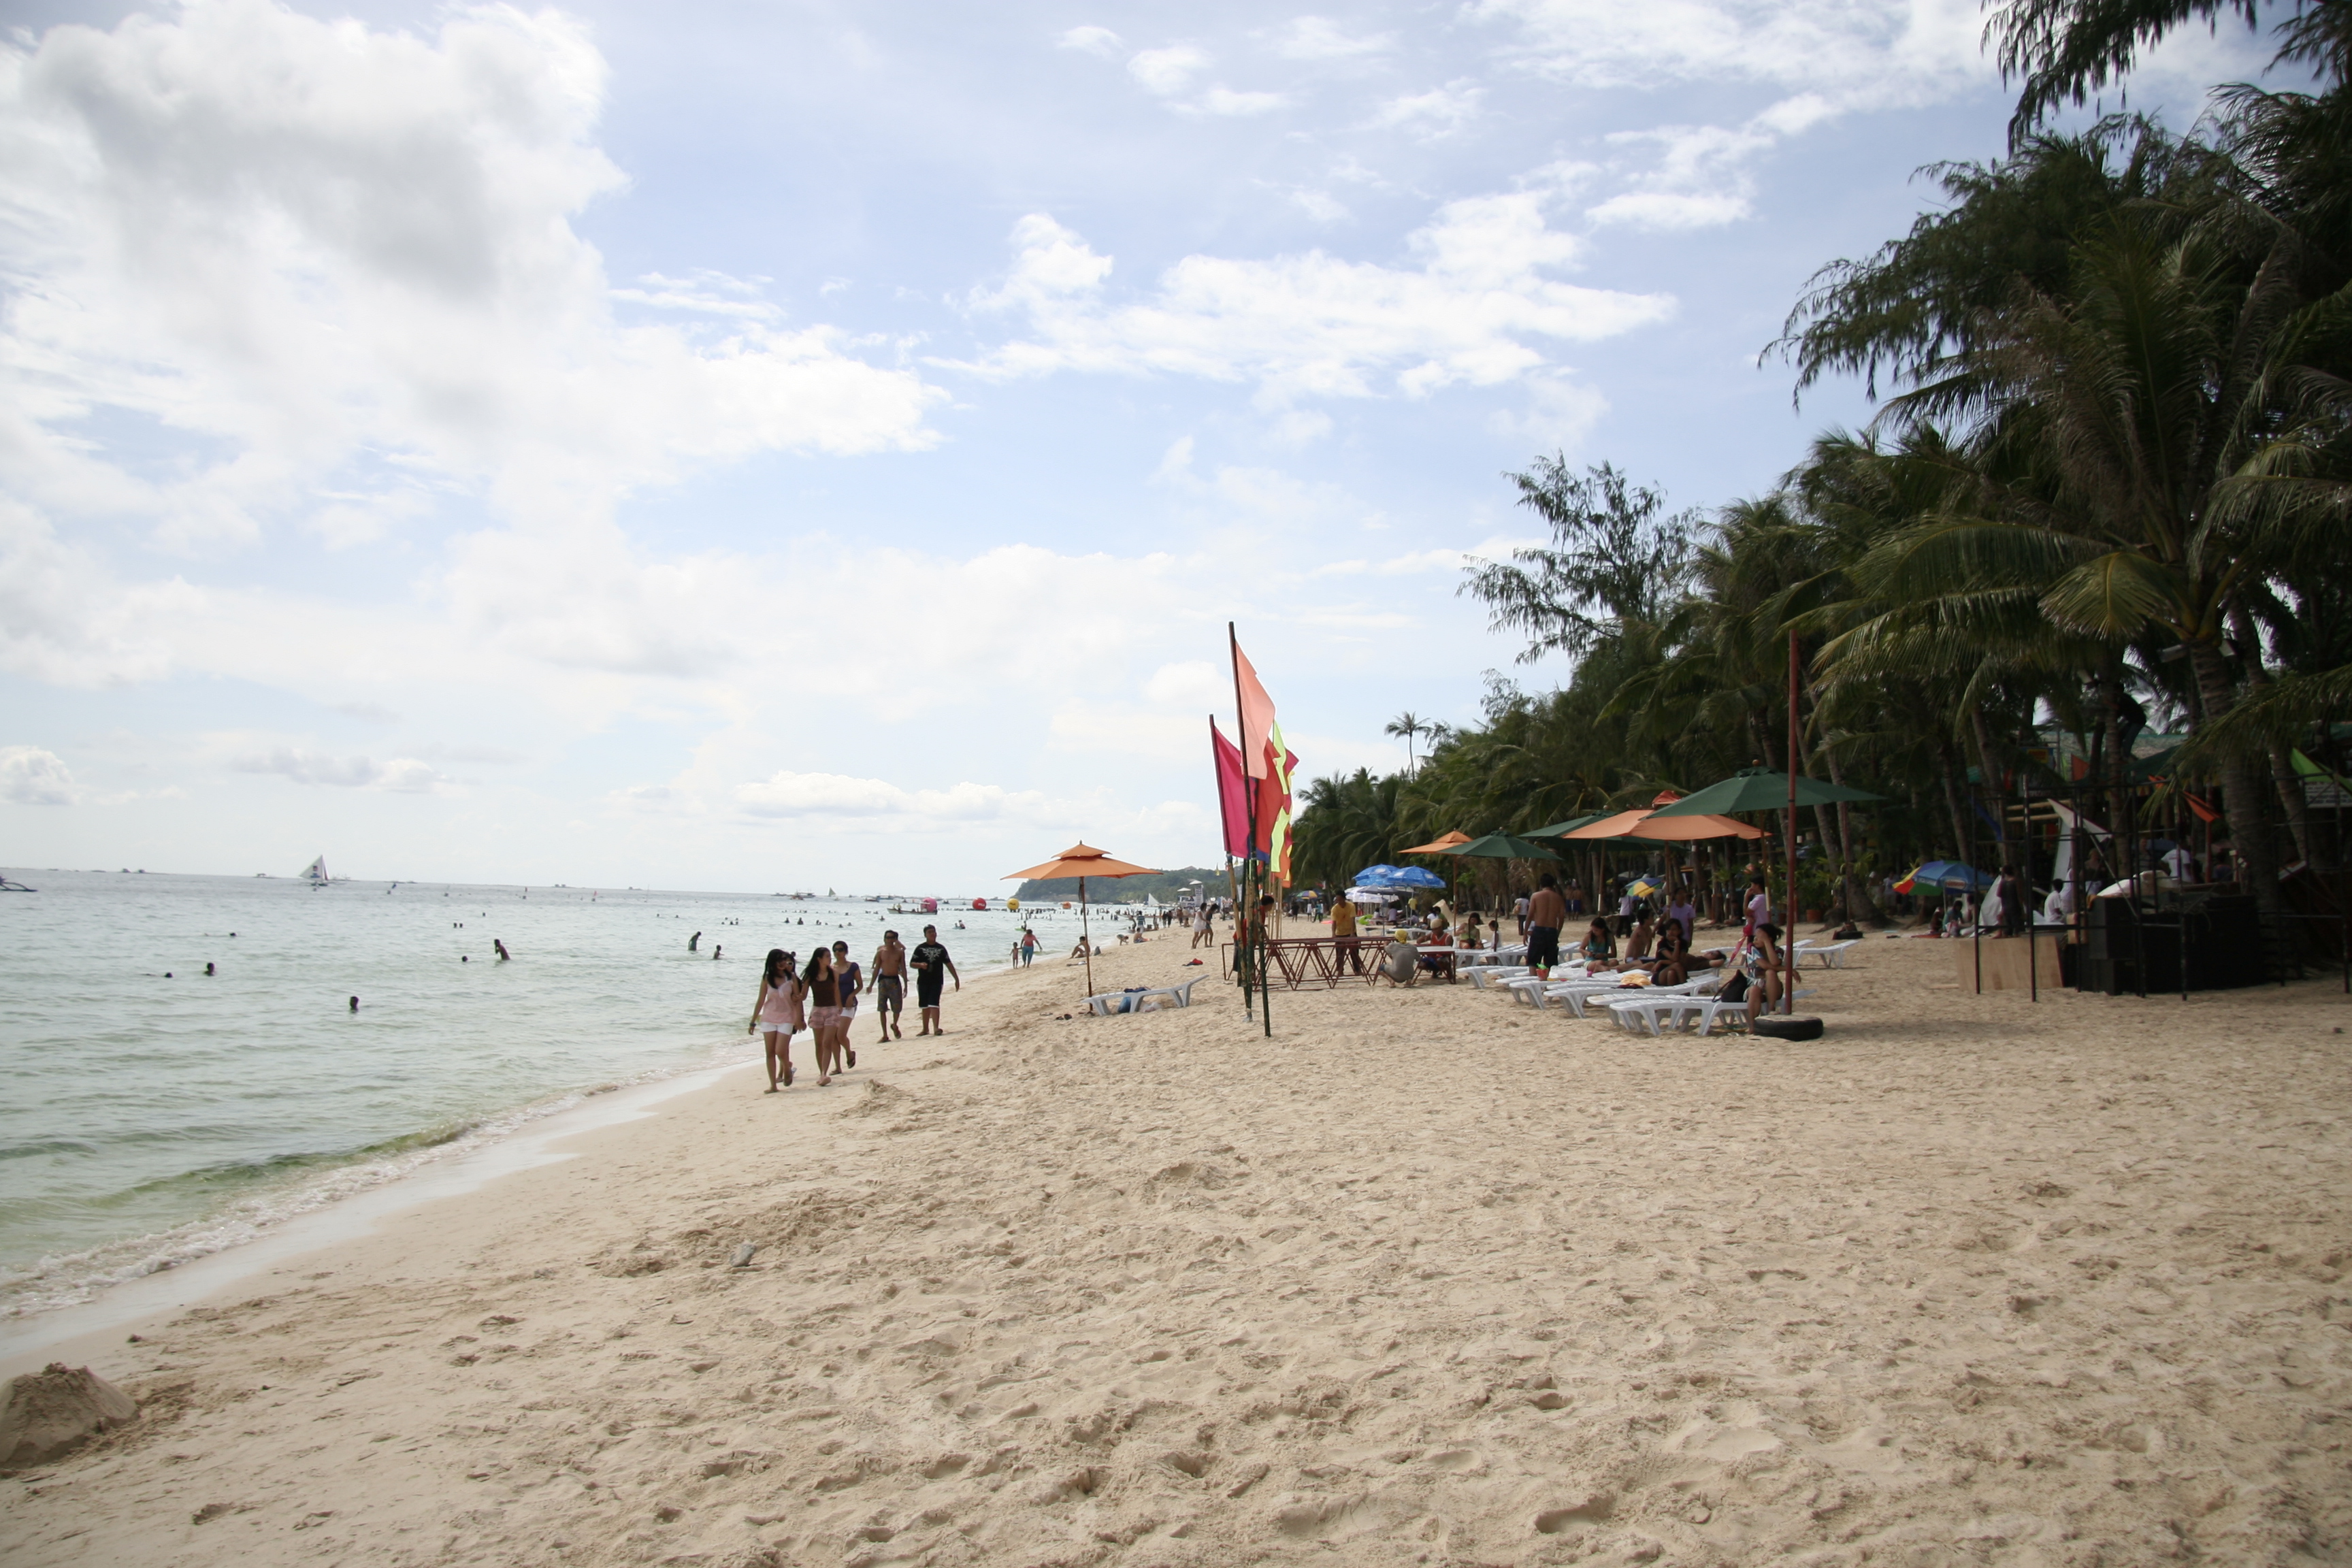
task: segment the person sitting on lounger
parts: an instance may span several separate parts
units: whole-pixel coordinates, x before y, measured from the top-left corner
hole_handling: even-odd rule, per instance
[[[1750,946],[1750,983],[1747,995],[1747,1015],[1751,1027],[1758,1016],[1780,999],[1785,979],[1782,970],[1784,959],[1779,944],[1780,927],[1769,921],[1758,923],[1753,942]]]
[[[1591,923],[1586,937],[1577,952],[1586,963],[1588,973],[1617,968],[1615,941],[1609,932],[1605,918],[1596,916]]]
[[[1681,919],[1670,915],[1656,938],[1654,960],[1651,972],[1654,984],[1675,985],[1685,983],[1689,977],[1690,957],[1688,938]]]
[[[1624,955],[1629,962],[1643,960],[1649,957],[1656,939],[1656,932],[1645,900],[1637,907],[1633,926],[1626,942]]]

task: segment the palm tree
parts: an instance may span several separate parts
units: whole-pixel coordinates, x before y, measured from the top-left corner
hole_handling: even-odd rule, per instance
[[[1418,772],[1413,752],[1413,742],[1415,737],[1431,730],[1433,726],[1425,723],[1409,710],[1389,722],[1383,731],[1390,736],[1402,736],[1408,742],[1408,775]]]

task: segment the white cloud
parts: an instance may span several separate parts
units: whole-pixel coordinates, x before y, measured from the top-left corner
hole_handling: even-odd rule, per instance
[[[1044,827],[1067,826],[1089,815],[1087,805],[1050,800],[1038,791],[1009,791],[998,785],[960,782],[945,789],[908,789],[883,779],[824,773],[777,772],[764,780],[738,785],[732,792],[733,802],[745,815],[765,818],[815,818],[920,830],[939,829],[1009,820]]]
[[[1232,117],[1246,117],[1267,113],[1283,107],[1289,101],[1284,94],[1262,91],[1237,91],[1220,86],[1211,88],[1199,101],[1196,111],[1207,114]]]
[[[486,5],[450,12],[431,37],[314,20],[263,0],[208,0],[160,17],[134,15],[110,32],[58,26],[28,48],[0,47],[0,153],[11,200],[0,261],[13,289],[0,331],[0,477],[18,497],[56,515],[144,514],[167,545],[247,542],[356,453],[481,486],[508,515],[541,521],[601,513],[627,487],[667,479],[697,460],[772,449],[854,453],[929,444],[924,413],[939,395],[908,372],[864,363],[826,327],[789,328],[714,273],[614,291],[572,219],[626,183],[593,140],[606,68],[580,26],[558,13]],[[65,428],[103,408],[145,416],[187,447],[182,472],[142,479]],[[314,520],[331,537],[350,540],[398,519],[346,499]],[[614,295],[725,325],[625,324],[613,315]]]
[[[1307,216],[1319,223],[1333,223],[1346,220],[1351,216],[1350,210],[1327,193],[1302,189],[1291,193],[1291,199]]]
[[[1377,127],[1402,127],[1426,141],[1436,141],[1459,132],[1476,117],[1485,90],[1465,77],[1424,92],[1401,96],[1385,102],[1372,119]]]
[[[58,806],[77,804],[82,793],[65,763],[53,752],[38,747],[16,745],[0,748],[0,799],[21,805]]]
[[[1560,451],[1576,451],[1610,407],[1607,397],[1596,388],[1574,381],[1564,374],[1548,374],[1528,378],[1528,401],[1521,411],[1497,411],[1489,421],[1497,433]]]
[[[1231,671],[1205,659],[1162,664],[1143,684],[1144,695],[1155,703],[1181,710],[1203,711],[1214,710],[1233,697]]]
[[[1109,304],[1103,293],[1114,262],[1045,214],[1032,214],[1014,226],[1015,262],[1002,288],[974,298],[982,307],[1024,310],[1033,333],[961,368],[996,376],[1036,375],[1064,370],[1181,374],[1259,384],[1261,401],[1276,407],[1301,396],[1374,396],[1383,384],[1415,396],[1452,384],[1496,385],[1542,368],[1541,342],[1594,342],[1665,319],[1675,308],[1670,297],[1581,287],[1550,275],[1579,261],[1581,242],[1545,221],[1560,186],[1552,182],[1517,192],[1466,198],[1445,205],[1409,242],[1417,264],[1404,268],[1343,260],[1318,251],[1255,261],[1192,255],[1163,272],[1155,293],[1138,304]]]
[[[1746,191],[1689,194],[1653,191],[1624,192],[1588,210],[1588,216],[1598,225],[1618,224],[1656,231],[1675,231],[1719,226],[1753,216]]]
[[[1127,69],[1146,90],[1160,96],[1171,96],[1186,89],[1194,77],[1210,66],[1211,58],[1205,52],[1192,46],[1174,46],[1140,51],[1129,58]]]
[[[1855,107],[1927,102],[1994,79],[1980,45],[1981,15],[1976,0],[1655,0],[1630,7],[1605,0],[1475,0],[1472,15],[1517,24],[1525,40],[1521,59],[1544,74],[1586,87],[1651,87],[1683,80],[1754,80],[1817,88]]]
[[[760,285],[709,270],[699,269],[690,277],[677,279],[656,273],[645,275],[638,280],[640,287],[611,289],[612,298],[658,309],[675,310],[766,321],[781,321],[782,310],[761,296]]]
[[[1296,447],[1310,444],[1329,435],[1335,426],[1331,416],[1320,410],[1292,408],[1284,410],[1276,417],[1269,430],[1270,438],[1280,446]]]
[[[1656,149],[1654,163],[1628,173],[1629,187],[1586,210],[1595,225],[1622,225],[1663,232],[1720,226],[1752,216],[1753,180],[1748,165],[1777,145],[1781,137],[1814,125],[1827,110],[1820,99],[1807,95],[1778,103],[1738,127],[1676,125],[1612,134],[1606,139],[1614,147],[1630,150]]]
[[[1392,32],[1350,36],[1328,17],[1308,15],[1296,18],[1274,38],[1274,52],[1288,58],[1309,60],[1339,60],[1358,59],[1393,52],[1397,41]]]
[[[305,784],[404,793],[431,793],[454,783],[421,759],[400,757],[380,762],[365,756],[333,757],[290,746],[278,746],[267,752],[233,756],[229,764],[237,772],[277,775]]]
[[[1119,36],[1108,28],[1087,24],[1068,29],[1057,37],[1055,47],[1090,53],[1106,58],[1113,57],[1123,46]]]
[[[1167,449],[1150,477],[1153,483],[1171,483],[1190,479],[1195,447],[1194,437],[1189,435],[1177,438]]]

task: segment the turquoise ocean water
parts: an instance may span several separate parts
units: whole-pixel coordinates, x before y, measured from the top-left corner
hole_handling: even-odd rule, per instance
[[[887,926],[913,943],[925,919],[860,900],[420,883],[336,882],[317,890],[292,879],[6,869],[38,892],[0,894],[0,1313],[18,1314],[71,1304],[110,1284],[232,1246],[270,1224],[477,1143],[604,1087],[757,1058],[758,1042],[744,1034],[765,952],[844,940],[865,963]],[[931,918],[966,977],[1003,967],[1022,921],[1034,917],[1045,949],[1075,940],[1076,912],[950,910]],[[496,963],[493,938],[515,956]]]

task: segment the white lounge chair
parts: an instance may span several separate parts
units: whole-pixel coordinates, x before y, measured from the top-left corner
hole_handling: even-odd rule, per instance
[[[1147,1002],[1155,1009],[1172,1004],[1179,1007],[1190,1007],[1192,988],[1203,977],[1196,976],[1175,986],[1143,989],[1104,994],[1085,998],[1084,1005],[1097,1016],[1104,1016],[1144,1011]]]
[[[1670,1022],[1677,1029],[1696,1025],[1696,1034],[1704,1037],[1710,1033],[1718,1018],[1737,1013],[1744,1017],[1748,1005],[1747,997],[1733,1001],[1713,997],[1693,998],[1687,1011],[1678,1012]],[[1814,994],[1810,987],[1792,992],[1792,999],[1801,1000]]]
[[[1715,976],[1709,975],[1669,986],[1613,988],[1612,992],[1587,995],[1582,1000],[1587,1009],[1583,1016],[1591,1016],[1590,1008],[1603,1007],[1612,1021],[1629,1031],[1635,1031],[1637,1023],[1650,1034],[1661,1033],[1659,1019],[1662,1015],[1671,1017],[1676,1005],[1699,998],[1718,984]]]
[[[1794,943],[1791,952],[1801,968],[1809,960],[1819,959],[1819,968],[1843,968],[1847,950],[1861,944],[1856,939],[1826,944],[1816,944],[1809,941]]]
[[[1483,964],[1469,966],[1463,971],[1478,989],[1486,989],[1530,975],[1531,972],[1524,965]]]
[[[1196,976],[1177,985],[1148,989],[1138,995],[1132,1011],[1141,1011],[1150,1004],[1155,1010],[1171,1004],[1177,1007],[1190,1007],[1192,989],[1204,977]]]
[[[1514,1001],[1540,1008],[1544,1005],[1541,996],[1545,989],[1552,983],[1531,973],[1502,980],[1498,983],[1512,994]]]

